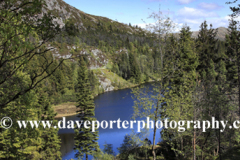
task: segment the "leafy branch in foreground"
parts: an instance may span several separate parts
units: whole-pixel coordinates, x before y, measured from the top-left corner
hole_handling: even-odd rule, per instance
[[[41,0],[32,1],[28,0],[24,0],[20,2],[15,0],[7,0],[5,1],[0,1],[0,20],[1,24],[0,31],[0,108],[4,108],[6,105],[15,100],[20,96],[25,94],[37,86],[41,82],[52,74],[61,64],[63,61],[62,59],[57,66],[53,66],[54,58],[47,52],[53,49],[46,46],[47,42],[53,39],[56,35],[60,33],[60,29],[58,25],[53,22],[54,17],[50,13],[41,15],[42,13],[42,7],[45,6],[45,1]],[[20,84],[18,74],[18,73],[24,72],[29,74],[25,85]],[[28,69],[29,65],[31,65],[32,69]],[[39,60],[43,63],[38,63]]]

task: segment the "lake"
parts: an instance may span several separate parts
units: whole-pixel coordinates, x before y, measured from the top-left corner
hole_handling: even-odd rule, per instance
[[[99,122],[104,120],[108,121],[113,120],[117,121],[119,118],[123,121],[126,120],[130,121],[133,113],[133,107],[134,103],[132,98],[131,89],[125,89],[121,90],[113,91],[101,94],[94,99],[95,105],[95,116]],[[99,138],[98,142],[101,149],[103,149],[105,143],[113,145],[113,149],[116,154],[119,154],[117,149],[123,142],[124,136],[131,133],[133,131],[130,129],[118,129],[115,124],[112,129],[108,129],[110,128],[105,129],[99,128]],[[62,159],[65,160],[74,159],[75,153],[73,149],[74,143],[74,131],[71,129],[59,129],[59,135],[61,139],[62,144],[61,145]],[[65,118],[67,120],[78,120],[77,116],[70,116]],[[160,130],[157,130],[156,137],[156,143],[159,142],[160,136]],[[148,139],[153,142],[153,133],[151,129],[149,134]],[[151,89],[152,87],[151,83],[147,83],[143,85]],[[134,125],[134,130],[137,131],[137,124]]]

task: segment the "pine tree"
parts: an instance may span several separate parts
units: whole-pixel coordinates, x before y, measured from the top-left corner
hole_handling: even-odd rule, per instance
[[[60,140],[58,136],[58,129],[52,128],[42,128],[44,127],[41,128],[42,132],[41,136],[42,140],[42,144],[40,150],[39,148],[39,153],[41,154],[41,158],[42,160],[53,159],[57,159],[55,160],[61,159],[60,144]],[[49,97],[46,91],[46,85],[45,87],[42,83],[37,89],[38,100],[38,104],[37,108],[40,108],[40,111],[38,115],[38,119],[46,121],[52,121],[52,126],[57,126],[57,120],[55,120],[56,113],[55,112],[50,103]]]
[[[216,46],[217,42],[216,36],[217,30],[212,29],[212,25],[210,25],[210,29],[208,29],[208,26],[206,21],[204,21],[201,25],[198,37],[196,40],[196,49],[199,59],[199,65],[197,69],[199,75],[198,79],[201,83],[200,85],[205,89],[203,90],[199,89],[202,91],[202,95],[201,104],[197,104],[199,105],[195,109],[199,109],[202,114],[196,115],[195,116],[196,119],[204,119],[211,120],[212,116],[216,117],[216,114],[220,114],[217,111],[217,107],[213,107],[213,106],[217,105],[212,103],[217,101],[216,97],[212,97],[213,93],[217,95],[216,88],[214,89],[214,85],[216,87],[216,76],[217,78],[216,64],[220,59],[221,55],[218,55]],[[212,130],[208,130],[204,133],[199,132],[198,135],[202,135],[197,137],[199,140],[197,144],[195,144],[201,148],[200,153],[200,155],[198,154],[194,156],[198,156],[202,157],[208,156],[213,156],[209,151],[209,150],[217,148],[218,144],[213,142],[215,142],[214,138],[218,138]],[[198,130],[193,130],[198,133]],[[209,138],[209,135],[211,135],[211,138]],[[206,147],[206,144],[208,144],[208,147]]]
[[[194,110],[193,101],[193,94],[195,89],[196,77],[196,69],[198,65],[198,60],[197,55],[194,48],[194,42],[191,37],[192,31],[191,33],[189,27],[184,26],[180,31],[179,48],[179,54],[178,68],[175,72],[173,77],[170,81],[171,86],[170,86],[169,90],[165,95],[166,105],[164,105],[164,115],[160,116],[168,116],[164,118],[170,119],[169,121],[173,120],[178,121],[183,120],[193,120],[193,108]],[[184,132],[180,132],[176,129],[163,129],[161,133],[163,139],[166,140],[174,152],[176,157],[179,159],[183,158],[184,159],[189,159],[192,155],[192,145],[188,145],[192,143],[193,132],[192,129],[189,129]]]
[[[88,121],[93,122],[91,121],[96,121],[95,114],[95,109],[92,91],[91,90],[88,77],[88,72],[87,67],[83,59],[83,57],[81,57],[79,62],[80,68],[79,66],[78,77],[78,83],[76,88],[77,100],[78,106],[77,104],[78,112],[78,116],[83,122]],[[93,155],[94,153],[99,151],[99,148],[97,140],[98,140],[98,131],[92,132],[92,127],[91,125],[87,126],[90,128],[85,128],[82,124],[80,128],[75,130],[76,135],[75,136],[75,148],[74,148],[77,152],[74,157],[82,158],[85,153],[86,157],[86,160],[88,160],[88,155]]]
[[[38,152],[41,147],[42,143],[41,144],[42,139],[41,138],[42,130],[38,129],[32,129],[31,127],[23,128],[20,129],[16,123],[15,124],[13,123],[12,127],[8,129],[4,129],[0,127],[1,132],[0,135],[0,159],[7,159],[16,160],[20,159],[24,160],[31,159],[40,159],[41,157],[40,153]],[[36,94],[33,90],[20,97],[16,100],[8,104],[5,108],[1,110],[0,115],[2,117],[3,117],[7,114],[8,116],[12,118],[13,122],[17,120],[30,120],[37,119],[38,117],[38,113],[39,109],[37,108],[33,109],[35,106],[37,102],[37,98]]]
[[[226,35],[226,54],[228,58],[227,63],[227,69],[228,71],[227,76],[227,80],[231,82],[230,83],[231,92],[235,92],[234,90],[237,85],[238,87],[238,95],[239,115],[240,113],[240,64],[239,66],[240,62],[240,33],[238,29],[237,28],[237,22],[232,18],[229,25],[228,29],[229,31],[229,35]]]
[[[227,72],[226,76],[228,87],[228,100],[230,100],[230,106],[229,108],[233,110],[228,114],[230,115],[228,120],[231,122],[236,119],[239,119],[240,111],[240,64],[239,66],[240,60],[240,34],[238,26],[238,22],[235,20],[233,16],[232,15],[229,25],[228,29],[229,33],[226,37],[226,46],[225,44],[226,50],[226,55],[227,57],[225,61],[226,61],[226,66]],[[240,139],[239,138],[239,131],[237,130],[228,130],[226,136],[229,143],[229,147],[228,152],[232,150],[236,150],[239,146]]]
[[[136,58],[134,54],[130,52],[129,55],[130,72],[130,76],[134,78],[136,83],[139,83],[141,78],[141,74],[140,71]]]
[[[201,77],[200,79],[206,84],[210,82],[212,78],[209,73],[208,75],[209,69],[210,67],[211,69],[212,64],[211,66],[212,61],[214,64],[217,60],[217,57],[218,59],[216,52],[217,54],[216,46],[217,40],[216,38],[217,30],[212,29],[212,25],[210,25],[210,29],[208,29],[208,26],[206,21],[205,21],[201,24],[200,28],[200,32],[199,30],[198,38],[196,40],[196,49],[198,54],[199,60],[199,65],[197,69]]]
[[[109,154],[114,155],[115,154],[113,150],[113,145],[111,144],[107,144],[105,141],[103,152],[108,154],[111,155]]]
[[[0,128],[1,131],[0,136],[0,158],[3,159],[48,159],[46,160],[55,159],[61,159],[60,144],[60,140],[58,137],[58,129],[45,127],[44,129],[41,125],[36,129],[29,126],[26,128],[21,128],[15,123],[12,127],[7,130]],[[1,109],[0,116],[7,115],[13,119],[13,121],[22,120],[48,120],[53,121],[52,125],[56,125],[56,120],[54,120],[55,114],[50,104],[50,100],[48,95],[46,91],[47,87],[43,84],[46,84],[47,79],[36,88],[25,94],[21,96],[17,99],[8,104],[6,107]],[[18,71],[14,77],[18,79],[18,83],[21,84],[19,88],[23,85],[27,85],[27,80],[30,75],[24,72],[31,72],[31,62],[25,69],[23,73]],[[36,65],[36,62],[33,64]]]

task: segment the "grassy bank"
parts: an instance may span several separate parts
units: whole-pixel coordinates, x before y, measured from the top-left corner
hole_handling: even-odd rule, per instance
[[[77,110],[76,103],[74,102],[69,102],[65,103],[54,106],[54,109],[57,114],[55,117],[55,118],[59,118],[62,117],[75,115],[77,114]]]

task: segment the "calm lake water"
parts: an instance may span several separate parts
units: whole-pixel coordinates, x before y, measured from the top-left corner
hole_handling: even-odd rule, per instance
[[[95,115],[98,121],[102,121],[105,120],[109,122],[111,120],[115,120],[117,121],[120,117],[121,121],[127,120],[130,121],[133,113],[133,105],[134,105],[131,92],[131,89],[124,89],[122,90],[107,92],[96,97],[94,100],[96,108],[95,111]],[[133,131],[130,129],[117,129],[117,125],[113,125],[113,129],[108,129],[110,128],[105,129],[99,128],[99,138],[98,142],[101,149],[103,149],[105,143],[113,145],[113,149],[116,154],[119,154],[117,149],[123,142],[124,136],[131,133]],[[61,145],[61,151],[63,156],[62,159],[65,160],[74,159],[75,153],[73,149],[74,143],[74,131],[71,129],[59,129],[59,135],[61,139],[62,144]],[[75,116],[66,117],[66,120],[75,120],[79,119]],[[156,144],[159,140],[160,136],[160,130],[157,130],[156,139]],[[151,129],[148,139],[153,142],[153,133]],[[145,86],[151,89],[152,87],[151,83],[145,84]],[[137,125],[134,125],[134,130],[137,131]],[[92,157],[88,158],[91,159]]]

